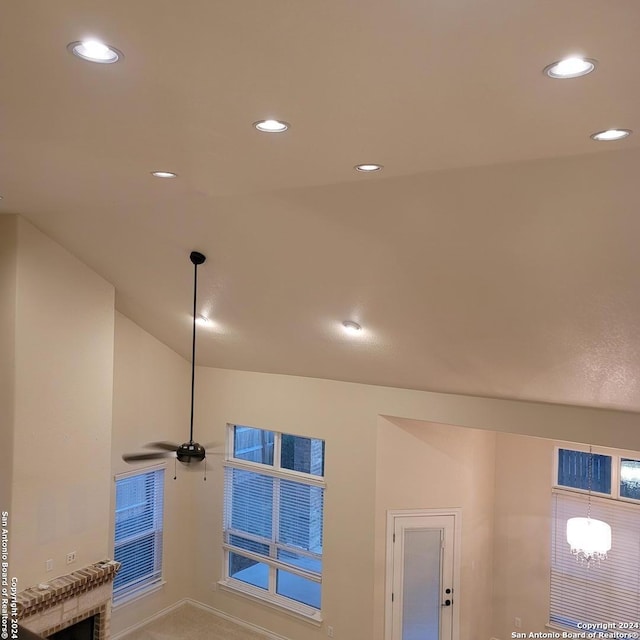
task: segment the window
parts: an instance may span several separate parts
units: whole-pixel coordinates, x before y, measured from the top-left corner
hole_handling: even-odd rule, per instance
[[[324,441],[232,424],[229,428],[228,456],[225,465],[225,499],[224,532],[225,571],[223,583],[235,589],[318,620],[321,606],[324,482]]]
[[[553,522],[551,556],[550,623],[581,632],[585,623],[618,624],[622,621],[637,621],[640,608],[640,461],[623,457],[563,449],[558,449],[556,485],[552,495],[552,510]],[[566,537],[566,522],[571,517],[586,517],[589,507],[588,485],[592,488],[590,517],[608,522],[612,530],[612,548],[602,562],[588,567],[579,563],[571,553]],[[620,638],[633,637],[640,629],[624,629],[613,627]],[[589,465],[593,476],[589,481]]]
[[[116,477],[116,498],[114,558],[122,565],[114,580],[113,602],[117,604],[148,591],[161,583],[162,577],[163,492],[164,482],[164,467],[155,468]]]
[[[586,490],[590,489],[594,492],[605,494],[611,494],[611,481],[612,457],[608,455],[596,454],[587,452],[564,449],[558,449],[558,468],[557,485],[569,488],[576,488]]]

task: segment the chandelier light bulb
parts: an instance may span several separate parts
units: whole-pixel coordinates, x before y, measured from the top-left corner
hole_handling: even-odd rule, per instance
[[[612,541],[611,527],[605,522],[587,517],[574,517],[567,520],[567,541],[571,548],[571,553],[575,555],[578,561],[587,564],[598,563],[607,557],[607,552],[611,549]]]

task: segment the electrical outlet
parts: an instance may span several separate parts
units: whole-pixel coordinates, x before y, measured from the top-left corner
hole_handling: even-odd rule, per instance
[[[69,564],[70,564],[76,561],[76,551],[71,551],[73,552],[69,552],[66,557],[66,563]]]
[[[522,626],[522,622],[520,617],[515,617],[514,620],[514,624],[516,628],[521,628]]]
[[[328,626],[327,629],[327,636],[333,638],[334,636],[334,629],[332,626]]]
[[[45,565],[47,573],[53,570],[53,559],[47,559]]]

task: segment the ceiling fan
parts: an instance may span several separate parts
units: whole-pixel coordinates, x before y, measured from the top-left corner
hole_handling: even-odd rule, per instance
[[[193,250],[190,254],[190,260],[194,266],[193,311],[192,351],[191,368],[191,405],[189,441],[182,444],[163,441],[147,443],[144,447],[157,450],[146,453],[124,454],[122,457],[125,462],[130,463],[141,461],[174,457],[182,463],[188,464],[200,462],[206,458],[206,447],[193,440],[194,397],[195,383],[195,360],[196,336],[197,268],[206,261],[206,256],[199,252]]]

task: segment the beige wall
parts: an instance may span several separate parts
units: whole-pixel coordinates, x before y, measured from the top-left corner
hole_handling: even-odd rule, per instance
[[[551,490],[554,441],[506,434],[498,434],[496,445],[495,549],[494,562],[494,621],[493,634],[498,638],[510,638],[513,631],[537,632],[545,630],[548,618],[551,524]],[[518,629],[514,626],[515,616],[522,620],[522,628]]]
[[[519,615],[528,629],[536,631],[546,615],[547,579],[541,536],[548,540],[549,443],[522,436],[539,436],[640,450],[637,415],[623,412],[459,396],[296,377],[198,367],[195,438],[202,442],[224,441],[227,421],[322,438],[327,442],[323,626],[318,627],[217,588],[221,573],[222,459],[210,456],[209,480],[180,468],[177,482],[167,472],[165,568],[167,583],[160,592],[115,611],[113,623],[116,633],[186,596],[288,637],[303,640],[326,638],[326,625],[334,626],[336,638],[381,639],[384,579],[385,510],[398,508],[456,506],[463,507],[462,637],[483,640],[492,606],[486,602],[490,577],[493,462],[495,439],[495,591],[493,636],[510,637],[512,618]],[[2,217],[0,231],[15,229],[17,241],[2,233],[0,244],[0,302],[9,301],[0,318],[0,345],[12,355],[11,333],[15,335],[12,496],[12,569],[24,588],[112,554],[113,473],[132,469],[119,456],[155,439],[185,440],[188,432],[189,364],[123,316],[117,315],[114,346],[113,287],[21,218]],[[411,478],[437,479],[455,467],[456,481],[433,492],[408,484]],[[0,375],[10,379],[3,389],[3,417],[12,413],[10,364],[0,364]],[[71,550],[78,552],[76,565],[66,566],[63,557]],[[53,574],[43,570],[47,558],[55,560]],[[6,490],[7,470],[0,475]],[[396,459],[410,456],[411,465]],[[11,263],[16,269],[12,286]],[[393,450],[396,462],[385,454]]]
[[[221,460],[216,458],[208,483],[196,482],[194,488],[200,526],[196,528],[195,598],[215,608],[286,637],[301,640],[327,637],[326,624],[335,627],[335,637],[353,640],[370,640],[373,636],[373,586],[376,424],[377,416],[358,394],[358,386],[303,378],[212,369],[197,368],[197,429],[198,439],[224,441],[226,423],[234,423],[324,439],[326,443],[326,488],[325,503],[323,613],[325,624],[318,627],[239,596],[216,588],[222,569],[221,545],[223,481]]]
[[[0,511],[10,511],[11,503],[11,488],[13,449],[14,396],[15,336],[16,266],[17,238],[17,216],[0,215],[0,444]]]
[[[552,504],[551,491],[554,474],[554,451],[556,447],[571,447],[571,443],[506,434],[498,434],[496,444],[495,550],[494,557],[494,618],[493,635],[501,640],[512,637],[513,632],[542,632],[548,622],[549,610],[550,553]],[[623,449],[598,449],[614,454],[638,457],[638,451]],[[518,629],[513,625],[516,617],[521,619],[522,627]]]
[[[198,368],[196,406],[196,435],[198,439],[224,441],[226,422],[306,435],[326,439],[327,460],[326,477],[324,596],[323,607],[325,625],[319,628],[217,588],[216,583],[221,574],[222,482],[221,461],[217,458],[208,483],[193,483],[198,524],[195,528],[194,598],[230,614],[296,640],[326,636],[326,624],[334,627],[337,636],[356,640],[380,637],[380,600],[382,552],[384,545],[383,509],[400,507],[396,499],[404,486],[400,481],[389,489],[390,495],[376,495],[376,465],[381,462],[377,452],[380,436],[384,446],[396,446],[389,441],[390,433],[379,435],[379,417],[392,415],[432,422],[438,417],[440,422],[462,426],[480,425],[489,430],[510,431],[575,434],[579,426],[599,440],[637,442],[637,432],[632,427],[632,414],[446,395],[287,376]],[[468,510],[469,536],[475,527],[482,534],[473,540],[467,536],[463,573],[467,591],[465,625],[483,624],[476,634],[484,633],[490,608],[478,614],[488,590],[491,569],[492,465],[492,435],[478,433],[458,439],[458,466],[483,479],[472,485],[467,474],[447,503],[457,499]],[[434,437],[441,438],[450,427],[440,426]],[[395,431],[397,438],[417,438],[405,432]],[[394,474],[393,467],[380,471],[385,478]],[[446,468],[446,456],[439,458],[441,469]],[[472,594],[474,588],[487,589],[484,594]],[[410,446],[408,441],[399,440],[400,449]],[[425,457],[423,474],[433,454]],[[421,463],[418,456],[413,467],[416,472]],[[474,493],[463,496],[465,488]],[[425,454],[430,445],[423,443]]]
[[[23,588],[105,558],[108,553],[110,495],[109,490],[113,369],[114,288],[86,266],[23,219],[18,217],[18,233],[16,283],[14,460],[12,486],[11,570]],[[77,551],[77,562],[67,567],[65,560],[69,551]],[[45,572],[46,559],[54,560],[53,573]]]
[[[190,366],[185,360],[121,314],[117,313],[115,327],[114,386],[112,449],[112,470],[114,474],[148,466],[151,462],[132,465],[123,462],[121,454],[146,450],[141,447],[148,442],[164,440],[181,443],[189,438]],[[178,469],[178,479],[174,481],[174,461],[168,461],[165,479],[163,570],[166,583],[159,591],[114,609],[112,617],[112,632],[118,633],[189,595],[191,584],[191,569],[194,563],[191,542],[198,519],[193,510],[192,493],[193,473],[185,473],[181,464]],[[114,497],[114,483],[112,478],[109,484]],[[114,544],[111,539],[110,552],[112,558]],[[113,518],[108,533],[113,533]]]
[[[494,477],[496,433],[400,419],[387,420],[380,418],[377,441],[375,594],[374,611],[375,618],[373,639],[383,640],[385,602],[384,598],[386,542],[386,511],[395,509],[462,508],[461,566],[460,589],[455,598],[460,604],[460,637],[469,640],[486,640],[491,633]]]

